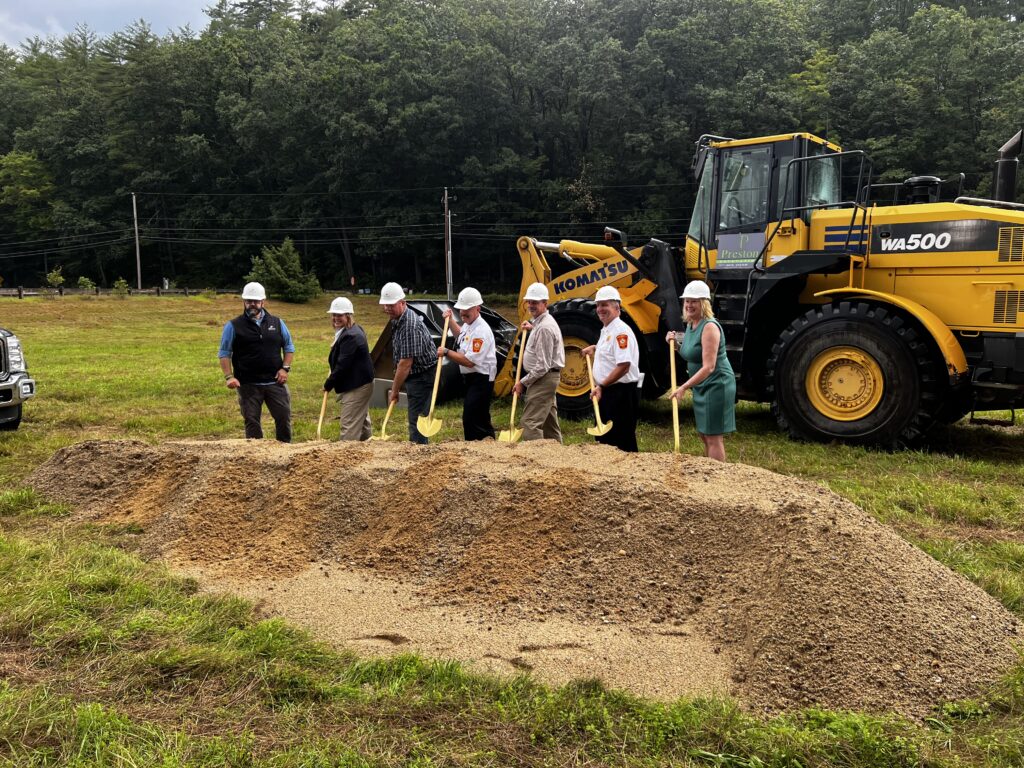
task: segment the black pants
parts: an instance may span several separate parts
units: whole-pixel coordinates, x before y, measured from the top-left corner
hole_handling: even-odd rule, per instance
[[[276,440],[287,443],[291,441],[292,433],[290,399],[290,395],[287,385],[275,384],[263,385],[241,384],[237,390],[241,412],[245,423],[245,436],[249,439],[261,439],[263,435],[261,420],[262,407],[265,403],[275,423]]]
[[[640,393],[640,389],[635,382],[623,384],[614,384],[606,388],[602,388],[599,404],[602,420],[606,422],[612,421],[612,429],[604,435],[596,438],[596,442],[614,446],[626,452],[637,452],[636,430]]]
[[[493,386],[487,375],[479,373],[471,373],[463,375],[466,389],[464,401],[463,416],[464,436],[466,441],[482,440],[486,438],[495,439],[495,431],[491,421],[490,408],[493,390]]]

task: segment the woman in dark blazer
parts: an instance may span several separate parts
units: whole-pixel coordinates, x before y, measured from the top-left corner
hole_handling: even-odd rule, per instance
[[[341,407],[341,431],[340,440],[367,440],[371,435],[371,423],[369,409],[373,386],[373,368],[365,332],[353,319],[354,310],[350,300],[343,297],[334,298],[328,311],[336,333],[328,358],[331,372],[324,384],[324,392],[335,391]]]

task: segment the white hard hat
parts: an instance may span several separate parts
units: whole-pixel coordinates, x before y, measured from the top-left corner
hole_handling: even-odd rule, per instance
[[[353,306],[350,300],[344,297],[337,297],[332,302],[328,311],[328,314],[353,314],[354,312]]]
[[[550,299],[548,288],[543,283],[536,282],[529,285],[524,296],[524,300],[547,301]]]
[[[484,304],[483,299],[480,293],[477,289],[470,287],[465,287],[459,294],[454,307],[460,310],[472,308]]]
[[[264,288],[259,282],[249,282],[243,287],[242,298],[244,300],[257,300],[262,301],[266,300],[266,293]]]
[[[405,293],[399,284],[394,282],[389,282],[382,287],[379,304],[384,305],[390,305],[405,299]]]
[[[684,291],[680,298],[685,299],[710,299],[711,296],[709,287],[704,281],[696,280],[690,282],[685,286]]]
[[[614,301],[621,302],[621,298],[617,289],[612,286],[603,286],[596,292],[595,301]]]

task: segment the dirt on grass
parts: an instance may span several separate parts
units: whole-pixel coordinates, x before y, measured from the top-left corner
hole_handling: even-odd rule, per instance
[[[550,682],[597,676],[609,685],[656,697],[732,694],[752,710],[773,713],[810,705],[924,716],[939,702],[976,695],[1020,660],[1021,624],[989,595],[911,545],[854,505],[818,486],[755,468],[669,454],[627,455],[605,446],[563,446],[556,444],[445,443],[423,447],[400,443],[173,442],[160,445],[92,441],[61,450],[35,472],[30,483],[50,499],[75,505],[79,518],[139,529],[140,548],[215,587],[241,593],[343,645],[379,652],[416,650],[499,672],[529,671]]]

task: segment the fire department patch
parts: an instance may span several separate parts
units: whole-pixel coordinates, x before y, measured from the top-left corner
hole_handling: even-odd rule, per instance
[[[616,338],[617,343],[620,349],[626,349],[628,346],[628,336],[625,334],[619,334]]]
[[[472,349],[474,353],[478,353],[482,350],[483,339],[479,338],[474,338],[472,341]]]

